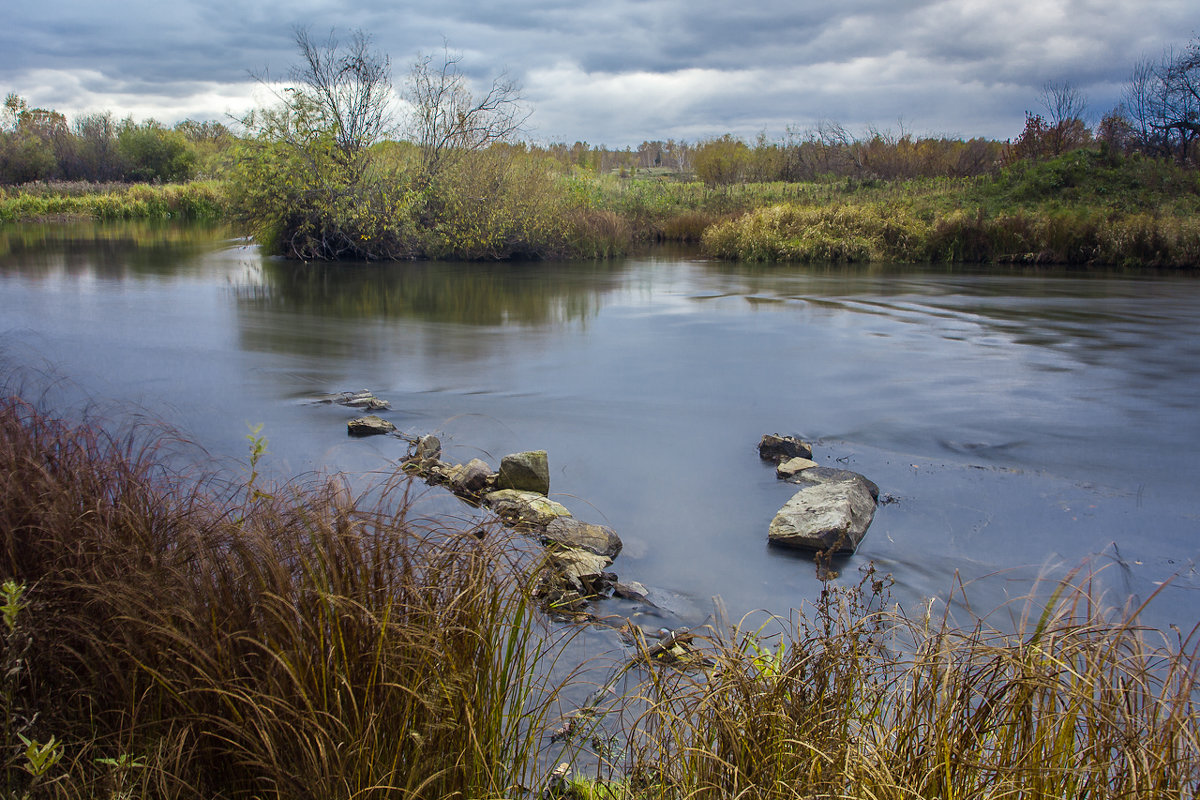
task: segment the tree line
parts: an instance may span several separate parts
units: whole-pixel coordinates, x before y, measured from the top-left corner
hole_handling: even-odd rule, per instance
[[[330,132],[333,158],[352,170],[379,157],[361,155],[376,146],[414,148],[425,184],[464,154],[499,145],[510,151],[528,113],[515,83],[500,75],[480,98],[472,96],[455,54],[423,57],[412,67],[403,93],[412,112],[406,126],[395,124],[390,60],[371,49],[368,37],[356,32],[348,42],[318,41],[299,29],[296,34],[301,60],[276,106],[247,114],[237,135],[221,122],[186,120],[170,128],[154,120],[115,119],[111,113],[86,114],[70,122],[58,111],[29,107],[24,99],[9,93],[0,122],[0,184],[53,180],[151,182],[178,181],[223,174],[238,156],[261,155],[263,141],[280,143],[308,155],[324,130]],[[750,182],[800,182],[831,177],[886,180],[931,177],[967,177],[991,174],[1016,161],[1047,159],[1087,146],[1124,156],[1139,154],[1194,166],[1200,161],[1200,39],[1134,65],[1120,105],[1091,127],[1083,95],[1070,82],[1045,83],[1037,111],[1027,112],[1023,130],[1013,139],[931,137],[871,128],[857,136],[834,120],[807,129],[789,128],[775,140],[763,133],[750,142],[729,134],[698,141],[646,140],[636,147],[612,148],[587,142],[515,145],[558,171],[601,174],[671,176],[718,186]]]
[[[0,184],[20,184],[38,181],[137,182],[179,182],[212,175],[217,169],[215,162],[235,139],[228,128],[219,122],[186,120],[170,127],[150,118],[137,123],[131,116],[119,121],[109,112],[85,114],[70,122],[59,111],[29,106],[24,98],[10,92],[5,99],[0,124]]]

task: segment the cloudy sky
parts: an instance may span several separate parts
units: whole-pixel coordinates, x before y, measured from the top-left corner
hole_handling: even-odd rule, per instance
[[[773,139],[790,126],[802,129],[833,119],[858,134],[868,126],[926,134],[1007,138],[1020,134],[1026,108],[1037,112],[1040,89],[1048,81],[1070,81],[1084,92],[1090,111],[1099,116],[1116,104],[1134,61],[1183,46],[1200,34],[1200,5],[1194,0],[592,0],[434,0],[122,0],[25,0],[8,4],[0,37],[0,92],[16,91],[34,105],[73,115],[99,110],[172,123],[184,118],[224,119],[266,99],[250,73],[285,75],[296,59],[293,28],[306,25],[315,35],[361,28],[391,57],[398,89],[417,54],[440,52],[444,42],[463,55],[463,68],[479,81],[505,69],[518,80],[533,111],[528,138],[544,142],[581,140],[621,147],[648,139],[699,138],[730,132],[749,138],[764,130]]]

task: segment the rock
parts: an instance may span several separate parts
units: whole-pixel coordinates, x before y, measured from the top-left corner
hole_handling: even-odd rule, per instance
[[[642,584],[635,581],[628,582],[618,582],[614,583],[613,591],[614,595],[623,599],[638,601],[646,601],[649,590]]]
[[[768,537],[770,543],[806,549],[845,552],[853,552],[862,540],[873,518],[875,510],[875,501],[863,478],[815,483],[799,490],[780,510],[770,524]]]
[[[348,435],[359,437],[391,433],[396,430],[395,425],[375,415],[352,419],[348,423]]]
[[[497,489],[511,489],[538,493],[544,495],[548,494],[550,486],[547,453],[543,449],[507,455],[502,460],[496,482]]]
[[[548,551],[547,559],[550,584],[558,583],[579,592],[585,597],[598,595],[610,588],[616,577],[604,572],[606,568],[612,564],[612,559],[589,551],[572,548],[564,548]]]
[[[440,458],[442,451],[441,442],[437,437],[430,434],[419,437],[414,444],[412,456],[413,459],[421,462],[428,462],[435,461]]]
[[[835,483],[847,481],[857,481],[862,483],[864,487],[870,494],[873,500],[878,500],[879,494],[879,487],[873,482],[858,473],[848,470],[825,467],[815,467],[796,473],[791,482],[820,484],[827,483]]]
[[[522,523],[536,527],[543,528],[558,517],[571,517],[570,511],[560,504],[540,494],[509,489],[505,489],[487,493],[482,501],[509,524]]]
[[[616,557],[622,549],[622,542],[615,532],[607,526],[582,522],[571,517],[559,517],[550,522],[541,538],[544,544],[555,544],[565,547],[585,550],[611,559]]]
[[[426,478],[429,483],[434,485],[448,483],[452,472],[455,467],[441,460],[419,461],[414,458],[406,461],[405,466],[406,470]]]
[[[373,411],[390,409],[390,403],[375,396],[369,390],[362,390],[358,392],[343,392],[320,396],[317,402],[326,403],[332,403],[363,410]]]
[[[487,488],[493,477],[490,467],[483,460],[475,458],[464,465],[456,465],[447,470],[446,481],[454,492],[459,494],[476,495]]]
[[[812,447],[793,436],[782,436],[778,434],[767,434],[762,437],[758,446],[760,458],[778,463],[794,458],[812,459]]]
[[[818,466],[817,462],[807,458],[796,457],[788,460],[784,461],[777,466],[776,471],[777,477],[782,478],[790,478],[798,473]]]

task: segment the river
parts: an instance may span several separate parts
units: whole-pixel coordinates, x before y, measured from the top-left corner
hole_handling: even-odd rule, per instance
[[[847,581],[867,562],[894,576],[896,598],[912,607],[961,583],[978,609],[992,609],[1084,564],[1111,603],[1140,602],[1158,591],[1148,617],[1157,625],[1190,628],[1200,615],[1200,458],[1200,282],[1196,275],[1070,272],[1041,267],[747,266],[706,260],[689,251],[658,250],[621,261],[502,264],[425,263],[308,265],[264,257],[255,246],[220,230],[178,226],[73,224],[0,227],[0,353],[10,382],[65,408],[91,403],[168,422],[217,457],[246,460],[248,426],[260,424],[270,444],[262,465],[274,475],[391,470],[406,446],[395,438],[349,439],[346,408],[311,402],[322,393],[368,388],[393,404],[389,418],[408,434],[438,433],[452,461],[542,448],[549,452],[552,494],[583,519],[612,525],[626,545],[614,568],[624,579],[641,581],[686,622],[703,620],[718,595],[734,617],[759,608],[786,615],[821,589],[810,558],[766,545],[767,523],[794,491],[757,457],[755,445],[764,432],[796,433],[813,442],[816,461],[861,472],[879,485],[885,501],[857,554],[837,565]],[[427,489],[418,504],[436,515],[472,513],[442,492]]]

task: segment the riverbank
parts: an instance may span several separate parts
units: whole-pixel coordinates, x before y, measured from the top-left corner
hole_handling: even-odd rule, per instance
[[[177,184],[126,184],[120,183],[94,184],[85,182],[28,184],[17,187],[0,188],[0,223],[81,220],[126,220],[149,219],[217,220],[226,215],[225,187],[220,181],[209,180]]]
[[[790,183],[744,183],[721,186],[664,178],[629,178],[560,169],[525,153],[481,153],[459,162],[434,181],[417,182],[404,154],[384,148],[375,155],[369,183],[343,186],[332,177],[296,172],[263,156],[239,166],[227,180],[168,185],[36,184],[0,192],[0,222],[66,219],[234,219],[269,251],[306,260],[493,260],[611,258],[655,242],[699,243],[712,257],[750,262],[1003,263],[1153,268],[1200,267],[1200,174],[1165,161],[1082,149],[1045,161],[1019,161],[991,175],[889,181],[848,179]]]
[[[621,693],[601,695],[587,712],[560,717],[574,665],[558,662],[573,629],[551,627],[531,610],[521,545],[496,525],[463,530],[452,520],[417,520],[406,514],[402,479],[357,498],[338,480],[276,486],[256,474],[268,443],[252,434],[241,480],[196,475],[197,454],[151,428],[128,429],[115,420],[70,424],[13,397],[0,403],[0,582],[4,582],[2,777],[7,792],[72,797],[372,797],[535,796],[547,781],[547,760],[588,763],[620,796],[678,798],[707,794],[766,798],[1008,796],[1020,789],[1044,796],[1161,797],[1187,795],[1198,778],[1195,637],[1176,640],[1138,627],[1135,614],[1108,614],[1087,595],[1087,576],[1079,575],[1019,610],[1016,631],[997,631],[978,618],[959,624],[939,610],[905,616],[888,602],[888,580],[868,569],[859,585],[827,584],[818,602],[774,639],[756,626],[719,624],[695,632],[711,667],[696,673],[640,661],[636,644],[614,668],[635,678]]]
[[[1020,162],[995,175],[956,181],[929,180],[887,184],[870,183],[844,195],[777,204],[754,210],[705,230],[703,244],[713,256],[744,261],[1061,264],[1129,268],[1194,268],[1200,265],[1200,177],[1166,162],[1142,158],[1109,158],[1097,151],[1080,150],[1045,162]]]

